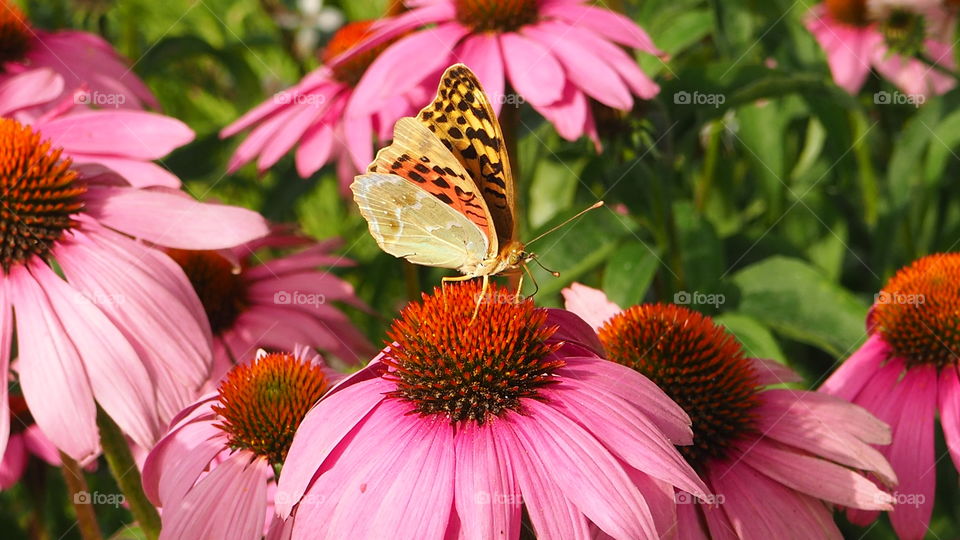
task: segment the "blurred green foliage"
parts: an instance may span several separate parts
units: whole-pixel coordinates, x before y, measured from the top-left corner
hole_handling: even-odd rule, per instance
[[[598,156],[586,141],[565,142],[531,110],[522,110],[519,150],[522,238],[530,238],[602,197],[609,207],[588,214],[534,246],[545,267],[561,272],[559,280],[536,268],[538,304],[559,305],[559,290],[574,280],[602,288],[619,304],[674,300],[679,293],[713,300],[693,307],[715,316],[738,336],[750,353],[790,364],[814,386],[865,339],[864,318],[875,293],[897,268],[927,253],[954,250],[960,238],[960,157],[960,91],[928,99],[924,106],[874,104],[873,93],[894,90],[889,83],[873,77],[858,96],[849,96],[832,83],[822,52],[800,22],[808,5],[790,0],[640,0],[624,2],[627,13],[647,29],[669,60],[645,56],[638,61],[663,86],[659,97],[603,124],[605,152]],[[251,164],[232,176],[224,168],[239,139],[219,140],[217,131],[318,64],[315,56],[295,54],[271,13],[297,13],[296,3],[278,0],[123,0],[32,0],[24,7],[35,25],[44,28],[75,28],[101,34],[133,61],[134,69],[156,93],[166,113],[186,121],[197,133],[197,140],[164,160],[194,195],[255,208],[274,220],[294,222],[316,238],[344,237],[343,253],[359,265],[341,272],[380,316],[354,314],[358,325],[379,343],[388,322],[412,292],[438,284],[443,271],[409,266],[379,251],[329,167],[308,180],[297,178],[290,155],[261,176]],[[56,472],[49,469],[31,483],[0,495],[0,531],[25,530],[30,516],[22,511],[32,497],[44,500],[42,518],[53,537],[77,538]],[[938,538],[960,537],[957,476],[947,458],[939,462],[938,499],[932,530]],[[382,1],[333,1],[351,20],[376,17],[382,12]],[[842,525],[851,538],[893,538],[885,517],[868,530]],[[722,104],[684,104],[675,98],[680,92],[723,95]],[[123,510],[104,510],[106,532],[121,528]],[[94,483],[110,483],[104,467],[92,476]]]

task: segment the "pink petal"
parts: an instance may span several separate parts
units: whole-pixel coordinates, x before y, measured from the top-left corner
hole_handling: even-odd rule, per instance
[[[503,51],[511,51],[503,56],[504,63],[512,88],[533,105],[548,105],[561,99],[566,79],[563,69],[551,51],[537,41],[517,33],[511,32],[500,35],[500,44]]]
[[[329,105],[325,103],[306,103],[294,105],[278,116],[283,117],[283,125],[264,146],[257,164],[258,170],[263,171],[270,168],[298,142],[308,129],[324,115]]]
[[[955,365],[942,368],[939,379],[938,406],[941,421],[941,425],[951,458],[956,468],[960,470],[960,379]]]
[[[516,433],[526,451],[539,453],[544,460],[552,464],[551,478],[573,504],[603,531],[615,537],[630,538],[657,538],[655,524],[648,506],[627,475],[622,465],[595,439],[580,426],[553,408],[536,400],[523,399],[523,407],[529,411],[530,416],[511,415],[508,419],[500,419],[501,424],[508,424]]]
[[[509,457],[525,507],[538,538],[553,539],[587,540],[593,537],[584,516],[553,480],[552,469],[557,465],[538,452],[530,452],[522,446],[510,428],[504,429],[504,424],[494,424],[492,431],[498,449],[505,457]]]
[[[837,399],[834,407],[825,407],[812,400],[805,399],[808,394],[815,397],[816,393],[787,390],[771,390],[760,393],[761,405],[757,410],[757,429],[766,436],[815,456],[820,456],[853,468],[874,472],[888,484],[896,484],[896,475],[882,454],[857,437],[855,430],[870,431],[872,442],[889,442],[890,432],[889,428],[861,407]],[[853,430],[846,426],[856,426]]]
[[[333,129],[330,125],[319,124],[312,127],[304,136],[296,152],[295,157],[297,172],[301,177],[306,178],[318,171],[329,160],[333,144]]]
[[[563,88],[561,98],[556,102],[546,105],[539,105],[531,102],[531,106],[553,124],[558,134],[565,139],[572,141],[577,139],[586,133],[586,128],[590,114],[586,97],[569,79]]]
[[[56,316],[49,297],[23,266],[15,266],[10,270],[10,300],[16,312],[16,325],[18,340],[18,362],[19,382],[31,414],[46,436],[67,454],[79,461],[84,462],[95,454],[99,448],[94,397],[81,357],[67,335],[66,330]]]
[[[306,416],[299,427],[290,448],[279,480],[275,504],[277,513],[284,518],[289,517],[292,507],[300,500],[317,471],[326,458],[350,432],[354,430],[383,399],[382,392],[391,390],[381,378],[368,382],[360,383],[329,395],[322,400],[323,406],[315,406]]]
[[[475,73],[490,101],[495,113],[498,115],[504,102],[504,70],[503,59],[499,43],[495,35],[486,33],[468,35],[453,53],[456,59],[467,66]]]
[[[179,178],[162,166],[148,161],[144,161],[96,155],[75,154],[69,156],[78,164],[100,164],[118,173],[134,187],[141,187],[160,186],[177,189],[182,185]]]
[[[372,119],[368,116],[357,116],[345,118],[342,127],[347,156],[351,159],[354,166],[357,170],[366,170],[366,168],[373,160],[372,140],[373,134]]]
[[[15,111],[46,103],[54,99],[64,91],[64,82],[62,77],[52,70],[47,68],[39,68],[10,76],[0,83],[0,115],[6,116]]]
[[[468,33],[467,29],[454,21],[416,32],[400,39],[385,49],[367,69],[356,87],[347,110],[347,117],[354,117],[375,112],[391,95],[401,95],[414,88],[430,74],[447,67],[455,44]]]
[[[616,363],[597,359],[567,357],[565,366],[556,372],[564,378],[564,384],[576,388],[578,392],[595,393],[599,396],[608,395],[615,396],[626,401],[641,411],[675,444],[691,444],[693,435],[689,416],[653,382],[636,371]]]
[[[0,490],[6,490],[14,486],[20,479],[26,467],[27,461],[29,456],[22,436],[16,435],[9,439],[2,454],[2,461],[0,461]]]
[[[871,334],[867,341],[836,370],[821,386],[818,390],[853,402],[860,392],[875,375],[882,364],[890,356],[891,350],[879,334]]]
[[[463,537],[478,539],[500,537],[510,539],[519,539],[521,520],[521,496],[513,471],[510,457],[502,455],[494,438],[495,427],[470,425],[456,433],[456,485],[455,504],[463,529]]]
[[[691,503],[682,503],[675,506],[677,517],[677,521],[674,527],[677,540],[727,540],[729,538],[735,540],[736,536],[732,532],[732,526],[729,525],[718,527],[722,531],[727,528],[731,528],[731,532],[725,535],[716,535],[711,539],[705,521],[705,517],[700,516],[700,505]],[[723,513],[719,507],[710,508],[711,513]],[[726,521],[725,516],[722,521]]]
[[[829,510],[822,502],[787,488],[765,477],[743,463],[728,467],[711,467],[709,481],[723,501],[720,507],[730,521],[708,520],[713,538],[728,536],[729,532],[725,527],[728,523],[733,526],[738,537],[747,539],[782,538],[811,538],[840,540],[842,536],[836,526]]]
[[[163,157],[175,149],[188,143],[194,139],[194,132],[182,122],[171,117],[140,111],[118,110],[97,110],[70,114],[43,123],[40,127],[44,138],[50,139],[53,146],[63,147],[67,154],[99,154],[151,160]]]
[[[609,300],[604,292],[578,283],[574,283],[561,291],[564,299],[566,308],[579,316],[597,331],[604,323],[622,311],[620,307]]]
[[[805,22],[806,26],[824,50],[834,81],[848,92],[854,95],[862,87],[870,71],[871,59],[875,49],[882,44],[883,37],[872,27],[859,28],[841,23],[832,19],[822,6],[816,6],[808,12]]]
[[[10,416],[8,384],[9,380],[10,360],[13,337],[13,327],[14,321],[11,304],[10,281],[4,276],[0,276],[0,456],[4,455],[10,433]],[[5,489],[1,485],[0,489]]]
[[[226,433],[214,426],[215,415],[208,413],[206,418],[180,427],[164,436],[150,452],[143,466],[142,477],[144,491],[154,504],[173,508],[180,504],[190,489],[195,485],[217,456],[228,451]]]
[[[62,464],[59,451],[56,447],[42,432],[36,424],[32,424],[24,429],[22,436],[27,450],[32,454],[52,466],[58,467]]]
[[[103,224],[126,234],[152,242],[161,246],[195,250],[212,250],[233,247],[269,233],[269,228],[266,222],[258,213],[242,208],[209,203],[201,203],[182,193],[147,189],[134,189],[119,187],[91,187],[85,195],[86,212]]]
[[[179,294],[190,285],[183,273],[174,270],[166,256],[126,238],[103,235],[92,238],[78,231],[75,240],[65,244],[58,252],[58,258],[65,275],[78,290],[95,301],[135,348],[136,354],[151,370],[160,401],[163,419],[168,420],[197,395],[198,388],[205,382],[210,369],[210,347],[209,326],[195,293],[185,296]],[[171,389],[155,381],[158,373],[167,373],[176,389]],[[173,289],[167,284],[171,278],[182,281]],[[182,390],[186,390],[187,400],[179,399]],[[110,251],[103,249],[104,244],[112,247]]]
[[[541,24],[535,24],[523,27],[523,33],[529,37],[536,40],[551,50],[564,68],[568,79],[584,92],[604,104],[623,111],[632,109],[633,101],[629,90],[614,69],[600,59],[567,40],[564,34]]]
[[[701,498],[706,496],[707,488],[677,450],[672,442],[666,438],[648,418],[616,396],[600,396],[573,388],[565,389],[561,383],[548,393],[556,399],[550,400],[569,417],[585,428],[611,452],[623,461],[642,472]]]
[[[660,481],[631,467],[626,470],[631,480],[643,496],[651,511],[659,535],[658,538],[665,540],[678,538],[677,509],[678,505],[674,487],[668,483]]]
[[[546,3],[541,9],[541,14],[555,17],[563,20],[574,26],[588,29],[614,42],[658,56],[663,54],[654,44],[648,33],[630,19],[620,14],[607,9],[588,5],[573,4]]]
[[[164,508],[161,539],[199,538],[224,538],[257,540],[262,537],[264,518],[266,511],[266,474],[268,465],[261,459],[255,458],[247,451],[239,451],[212,469],[210,473],[194,486],[177,506]]]
[[[892,510],[892,498],[886,493],[877,488],[875,484],[857,472],[824,460],[801,453],[788,450],[760,439],[755,443],[744,449],[742,462],[761,472],[768,477],[791,488],[819,499],[845,506],[873,510]],[[738,474],[737,469],[728,474]]]
[[[232,173],[258,156],[263,149],[283,126],[283,123],[286,118],[282,113],[274,116],[266,120],[256,127],[252,131],[238,146],[229,160],[227,168],[227,173]]]
[[[567,310],[555,308],[546,308],[548,313],[545,327],[558,326],[557,331],[551,336],[552,340],[564,342],[564,353],[575,346],[579,349],[575,355],[590,356],[601,356],[605,354],[603,346],[593,329],[579,317]]]
[[[92,300],[70,286],[43,263],[31,264],[31,273],[40,287],[51,299],[49,317],[58,319],[65,336],[72,344],[87,374],[96,401],[121,429],[139,445],[146,448],[152,447],[160,433],[155,392],[150,376],[138,357],[136,352],[120,331],[95,304]],[[22,339],[25,334],[18,329],[18,337]],[[27,387],[24,383],[24,393],[26,398]]]

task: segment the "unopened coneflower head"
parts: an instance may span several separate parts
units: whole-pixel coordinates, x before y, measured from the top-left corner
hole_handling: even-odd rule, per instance
[[[960,253],[943,253],[926,256],[902,268],[891,277],[877,295],[867,320],[869,338],[822,384],[821,391],[849,400],[869,410],[892,427],[894,435],[891,445],[880,449],[888,458],[900,479],[896,493],[910,497],[897,497],[898,504],[889,516],[894,529],[901,538],[923,538],[927,533],[936,495],[937,459],[935,455],[935,430],[937,415],[955,468],[960,468],[960,351],[957,323],[960,319]],[[865,525],[877,518],[877,512],[849,511],[850,521]]]
[[[281,469],[295,431],[311,408],[340,377],[324,365],[320,357],[305,348],[297,347],[293,353],[259,351],[253,360],[243,362],[230,370],[215,393],[206,396],[182,411],[147,457],[143,470],[144,488],[151,501],[162,508],[162,539],[191,538],[230,538],[256,540],[262,538],[267,528],[276,524],[268,493],[275,481],[275,472]],[[178,484],[177,489],[168,489],[174,478]]]
[[[375,21],[371,20],[349,22],[340,28],[331,38],[322,52],[321,61],[327,63],[353,48],[371,35],[371,28]],[[389,46],[391,42],[387,42],[376,47],[359,54],[348,61],[337,64],[332,70],[334,77],[341,82],[354,87],[367,68],[380,53]]]
[[[745,356],[741,346],[729,332],[706,316],[682,306],[671,304],[646,304],[629,308],[607,322],[597,333],[607,350],[609,359],[638,371],[652,380],[689,414],[693,423],[694,445],[679,447],[681,452],[696,469],[704,466],[710,458],[727,458],[731,448],[747,437],[756,435],[755,419],[760,401],[758,395],[758,378],[751,361]]]
[[[867,0],[824,0],[825,11],[834,19],[843,23],[857,26],[861,26],[868,23],[868,17]]]
[[[689,414],[693,422],[694,444],[679,450],[706,482],[710,496],[699,500],[678,492],[677,503],[679,537],[746,538],[842,538],[830,514],[835,503],[868,510],[891,509],[892,498],[863,474],[866,470],[883,483],[892,484],[896,478],[883,456],[869,445],[889,442],[889,428],[862,408],[823,394],[769,387],[799,380],[787,367],[747,356],[732,334],[708,317],[681,305],[645,304],[622,311],[600,291],[578,284],[563,291],[567,306],[594,325],[610,359],[641,372],[655,382]]]
[[[215,251],[196,251],[172,249],[166,252],[183,270],[197,294],[204,308],[214,335],[219,335],[232,327],[240,315],[249,305],[246,285],[241,274],[241,269],[222,254]]]
[[[599,346],[589,327],[568,311],[537,308],[531,299],[518,300],[514,292],[493,283],[485,292],[477,280],[441,286],[404,308],[389,334],[392,341],[372,363],[327,394],[307,416],[294,439],[278,484],[276,504],[281,517],[294,512],[293,538],[441,538],[469,534],[478,537],[518,538],[526,522],[541,539],[586,538],[594,527],[617,539],[648,538],[668,534],[675,521],[672,485],[705,497],[703,485],[673,445],[690,443],[689,418],[643,375],[598,357]],[[628,417],[636,423],[609,431],[611,417]],[[622,396],[623,384],[646,388],[642,396]]]

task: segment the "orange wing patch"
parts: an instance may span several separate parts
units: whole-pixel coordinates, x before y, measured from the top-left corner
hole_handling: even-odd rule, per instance
[[[490,211],[501,247],[514,239],[514,213],[515,203],[514,182],[500,127],[488,100],[475,75],[465,65],[457,64],[447,69],[442,78],[435,101],[420,112],[417,118],[438,137],[468,172],[478,187]]]

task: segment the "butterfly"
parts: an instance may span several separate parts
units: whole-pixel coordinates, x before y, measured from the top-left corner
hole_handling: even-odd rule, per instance
[[[516,237],[516,189],[501,129],[492,107],[475,74],[463,64],[454,64],[443,73],[435,100],[413,117],[403,117],[395,124],[392,144],[380,150],[364,175],[357,176],[351,186],[354,197],[373,237],[385,252],[416,264],[457,270],[465,276],[459,278],[444,278],[444,282],[482,277],[484,281],[480,299],[485,294],[490,276],[517,271],[535,258]]]
[[[455,64],[444,72],[434,101],[413,117],[401,118],[395,125],[393,143],[380,150],[366,173],[355,178],[351,190],[372,235],[384,251],[417,264],[458,270],[467,279],[514,271],[533,257],[515,237],[516,222],[515,185],[499,124],[488,99],[474,73],[463,64]]]

